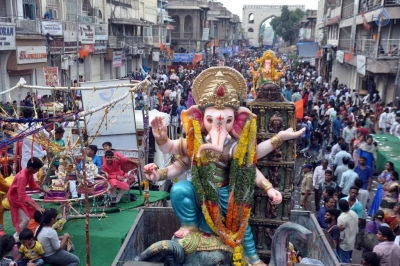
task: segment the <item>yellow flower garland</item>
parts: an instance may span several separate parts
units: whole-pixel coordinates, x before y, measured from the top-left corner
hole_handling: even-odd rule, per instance
[[[203,205],[201,205],[202,212],[205,218],[206,222],[209,226],[212,231],[218,235],[218,232],[216,227],[214,223],[213,222],[206,205],[204,202]]]
[[[238,160],[238,165],[242,167],[243,163],[247,150],[249,138],[250,124],[251,120],[248,119],[242,132],[242,134],[239,140],[234,158]]]
[[[249,136],[249,141],[247,147],[248,147],[246,164],[249,165],[253,164],[255,159],[256,147],[256,139],[257,123],[256,125],[257,119],[254,115],[250,123]]]
[[[194,138],[194,152],[193,150],[194,157],[196,157],[200,146],[202,143],[202,138],[201,129],[199,121],[193,119]],[[196,160],[198,158],[193,158],[195,159],[198,167],[202,166],[201,165],[201,160]]]

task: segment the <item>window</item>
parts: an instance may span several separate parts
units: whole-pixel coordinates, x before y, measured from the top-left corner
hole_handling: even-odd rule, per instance
[[[87,0],[83,0],[82,7],[82,15],[85,16],[89,16],[89,13],[91,13],[91,5],[89,1]]]
[[[78,11],[77,8],[76,1],[81,1],[79,0],[67,0],[69,1],[65,1],[66,19],[68,21],[76,21],[76,17],[77,15],[81,15],[80,5],[78,5]]]
[[[193,20],[191,16],[189,15],[187,15],[184,20],[184,32],[188,33],[192,33],[193,31]]]
[[[248,31],[249,32],[254,32],[254,29],[253,28],[249,28]]]
[[[249,24],[254,24],[254,19],[255,17],[253,13],[252,12],[249,16]]]
[[[25,19],[28,19],[35,20],[36,18],[37,9],[36,2],[35,0],[23,0],[23,14]]]

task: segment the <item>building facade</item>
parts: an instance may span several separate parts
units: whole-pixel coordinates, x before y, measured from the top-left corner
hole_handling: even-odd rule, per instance
[[[324,14],[325,21],[323,29],[324,37],[321,44],[327,46],[331,55],[331,69],[327,76],[331,78],[338,77],[340,83],[346,84],[352,89],[359,90],[361,94],[366,94],[370,88],[371,80],[375,81],[377,90],[379,90],[381,98],[385,103],[396,102],[396,97],[400,97],[397,87],[399,77],[398,70],[400,59],[400,55],[397,50],[400,44],[400,27],[396,22],[400,17],[400,4],[394,0],[342,0],[339,5],[334,3],[337,1],[325,1]]]
[[[158,22],[157,0],[107,0],[103,1],[87,0],[0,0],[0,32],[1,36],[0,47],[0,85],[5,89],[15,86],[22,76],[27,84],[40,85],[46,85],[44,74],[44,67],[58,67],[58,73],[59,85],[70,86],[81,76],[81,80],[92,81],[126,77],[137,69],[143,68],[147,70],[153,68],[152,55],[153,48],[159,49],[160,43],[164,42],[163,37],[167,36],[166,24]],[[15,95],[10,95],[16,100],[23,96]],[[2,99],[4,103],[10,99]]]

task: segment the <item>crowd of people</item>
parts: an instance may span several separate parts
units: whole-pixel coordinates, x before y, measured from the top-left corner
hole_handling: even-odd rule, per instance
[[[385,104],[380,98],[373,79],[369,80],[369,93],[363,97],[336,78],[330,83],[318,76],[314,70],[306,67],[297,71],[293,76],[286,77],[288,81],[284,86],[282,93],[288,101],[296,102],[301,101],[304,109],[304,118],[298,119],[297,130],[306,128],[305,134],[297,142],[298,150],[305,155],[307,163],[302,166],[303,175],[301,185],[301,197],[300,204],[303,209],[317,213],[319,225],[330,234],[335,244],[335,249],[341,262],[350,264],[353,249],[362,249],[364,261],[380,261],[363,265],[398,265],[400,258],[400,247],[394,241],[399,232],[400,214],[397,210],[399,181],[399,174],[395,171],[393,162],[387,162],[383,173],[378,173],[376,168],[378,144],[373,139],[374,134],[388,134],[400,137],[400,113],[392,103]],[[370,201],[373,180],[377,180],[378,184],[376,191]],[[374,246],[369,246],[365,243],[366,235],[376,241]]]
[[[301,100],[304,111],[303,117],[297,121],[297,130],[306,129],[304,134],[297,141],[297,150],[309,158],[307,163],[302,166],[303,175],[300,186],[301,194],[300,204],[304,210],[315,212],[319,225],[331,235],[340,261],[344,263],[350,263],[353,249],[363,249],[363,265],[398,265],[400,258],[399,234],[400,212],[398,201],[399,176],[392,162],[387,162],[385,169],[381,174],[376,171],[376,153],[378,148],[371,135],[378,133],[400,137],[400,111],[391,103],[387,104],[382,101],[372,78],[368,83],[368,94],[363,97],[355,90],[350,88],[335,78],[330,82],[319,75],[313,66],[306,62],[295,68],[288,60],[285,74],[281,78],[280,83],[282,94],[287,101],[297,103]],[[21,156],[20,167],[8,192],[12,221],[17,233],[13,236],[5,235],[0,239],[0,254],[5,261],[10,260],[7,256],[16,241],[20,241],[19,256],[15,259],[19,265],[42,265],[43,261],[49,263],[60,261],[67,265],[79,265],[79,258],[72,254],[74,247],[67,248],[70,237],[67,233],[60,239],[52,226],[56,222],[57,211],[52,209],[42,210],[26,193],[25,186],[49,192],[37,186],[34,177],[43,165],[41,159],[53,156],[52,152],[45,147],[26,138],[16,146],[10,146],[2,150],[2,155],[12,156],[15,152]],[[172,123],[179,125],[180,113],[195,104],[191,88],[195,78],[205,69],[205,64],[188,67],[181,66],[169,69],[160,69],[152,74],[152,90],[137,92],[136,109],[154,109],[170,114]],[[129,182],[126,175],[121,169],[121,165],[130,160],[112,149],[112,144],[107,142],[102,145],[105,152],[104,158],[97,156],[97,145],[88,145],[86,151],[88,157],[101,171],[105,172],[111,185],[111,195],[113,202],[117,204],[129,187]],[[223,64],[236,69],[246,78],[248,87],[247,100],[256,98],[252,89],[251,63],[258,57],[262,56],[263,51],[251,50],[243,57],[234,57],[223,60]],[[62,139],[64,131],[61,126],[57,128],[47,128],[43,133],[52,142],[65,147]],[[5,141],[13,136],[8,133],[15,130],[5,123],[0,134],[0,141]],[[367,234],[374,235],[378,244],[373,247],[367,247],[364,240]],[[378,181],[379,185],[373,198],[369,201],[369,193],[372,189],[373,179]],[[4,177],[11,175],[12,169],[2,166],[0,171]],[[23,115],[26,119],[33,117],[32,109],[26,108]],[[26,100],[26,106],[30,105],[35,95],[30,95]],[[213,61],[211,66],[220,65],[222,59]],[[37,227],[28,227],[33,220]]]

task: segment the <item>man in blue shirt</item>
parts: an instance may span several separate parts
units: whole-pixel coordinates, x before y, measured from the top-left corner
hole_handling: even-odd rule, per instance
[[[362,181],[363,179],[363,185],[362,189],[366,189],[369,191],[371,191],[372,179],[373,174],[373,170],[366,164],[367,159],[363,156],[359,158],[359,165],[357,165],[354,171],[358,174],[358,176]]]
[[[89,145],[86,149],[86,154],[88,158],[86,159],[91,160],[92,163],[97,166],[98,170],[100,171],[102,167],[102,162],[101,157],[97,156],[96,154],[98,150],[97,146],[95,145]],[[82,165],[83,159],[79,164],[78,166],[79,170],[82,170]]]
[[[325,216],[326,210],[331,208],[335,208],[336,201],[335,201],[333,197],[324,197],[324,205],[319,211],[317,216],[317,220],[319,224],[322,229],[326,229],[327,227],[325,220]]]
[[[332,134],[333,142],[336,143],[338,138],[341,134],[341,130],[342,128],[341,126],[343,122],[340,115],[338,114],[335,120],[333,120],[332,127]]]

